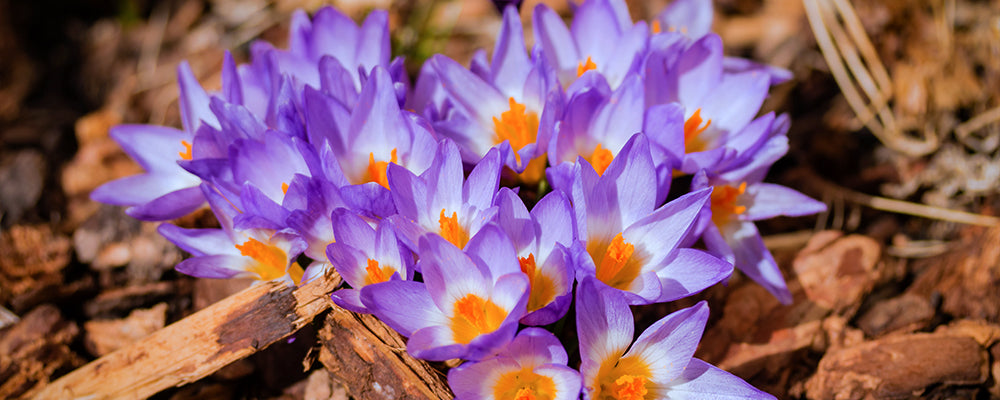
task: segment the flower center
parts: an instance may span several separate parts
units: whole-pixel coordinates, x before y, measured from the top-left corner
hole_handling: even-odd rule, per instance
[[[462,226],[458,222],[457,213],[453,211],[450,217],[446,217],[445,209],[442,209],[439,218],[440,235],[460,249],[464,248],[470,238]]]
[[[185,147],[185,151],[177,153],[182,160],[191,160],[192,158],[192,144],[186,141],[181,140],[181,144]]]
[[[494,388],[494,399],[529,400],[551,400],[556,398],[556,387],[552,378],[548,376],[537,374],[530,367],[526,367],[519,370],[508,372],[502,375],[496,382]]]
[[[388,281],[389,279],[395,271],[391,266],[381,266],[377,260],[372,259],[368,259],[366,270],[367,274],[364,285],[369,285]]]
[[[609,245],[601,240],[588,240],[587,249],[596,265],[596,277],[610,286],[622,290],[628,290],[633,282],[640,274],[642,267],[642,257],[634,253],[635,249],[633,245],[624,241],[622,233],[618,233]]]
[[[595,378],[595,383],[587,389],[593,390],[593,399],[637,400],[643,400],[647,398],[661,398],[651,386],[649,379],[652,375],[649,366],[642,360],[636,356],[632,356],[624,358],[604,360]]]
[[[369,156],[369,163],[367,171],[367,176],[364,182],[375,182],[389,190],[389,186],[387,178],[387,167],[389,163],[397,163],[397,148],[392,148],[389,162],[383,161],[375,161],[374,155],[373,151]]]
[[[707,120],[704,126],[702,126],[703,120],[700,115],[700,109],[697,109],[687,120],[684,125],[684,131],[685,153],[690,153],[699,152],[707,150],[709,144],[705,138],[701,138],[700,134],[704,132],[711,124],[711,120]]]
[[[581,76],[586,72],[590,70],[596,70],[597,67],[589,55],[586,60],[579,62],[577,69],[577,77]]]
[[[554,298],[556,294],[556,288],[552,279],[541,273],[541,270],[537,267],[535,259],[533,254],[529,253],[528,258],[519,257],[520,268],[529,278],[530,291],[527,306],[527,311],[530,312],[540,309],[551,302]]]
[[[499,328],[508,313],[492,301],[483,299],[475,294],[469,294],[454,303],[454,315],[451,319],[454,342],[462,344],[467,344],[480,335],[492,332]]]
[[[494,129],[497,136],[496,144],[502,143],[503,141],[507,140],[514,151],[518,163],[521,163],[520,156],[517,151],[536,140],[539,123],[539,119],[538,114],[532,111],[526,111],[525,105],[516,102],[514,98],[510,96],[509,101],[510,109],[501,113],[500,118],[493,117]]]
[[[613,160],[614,157],[610,150],[603,148],[599,142],[595,148],[591,156],[588,160],[599,175],[603,175],[604,172]]]
[[[741,182],[738,187],[727,185],[716,186],[711,195],[711,202],[712,220],[715,225],[720,228],[729,222],[736,216],[742,214],[746,211],[746,206],[738,205],[740,197],[746,190],[746,182]]]
[[[243,256],[251,257],[255,262],[252,270],[258,274],[261,280],[267,281],[282,277],[286,272],[288,261],[286,253],[276,246],[265,244],[254,238],[250,238],[241,245],[237,244],[234,248],[238,249]]]

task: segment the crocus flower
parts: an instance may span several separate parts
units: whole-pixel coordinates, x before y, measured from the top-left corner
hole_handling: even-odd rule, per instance
[[[252,201],[245,202],[238,198],[226,198],[206,183],[200,187],[220,223],[222,229],[184,229],[168,223],[159,225],[158,232],[169,240],[194,256],[179,263],[175,268],[180,272],[197,277],[210,278],[224,278],[247,277],[263,281],[284,280],[294,284],[302,279],[303,269],[294,261],[307,245],[302,240],[291,232],[262,228],[237,229],[236,222],[244,209],[255,208]],[[253,189],[248,187],[243,198],[256,197],[259,202],[264,196],[252,193]],[[253,210],[259,215],[268,215],[264,207]],[[268,220],[280,220],[282,216],[269,216]],[[284,209],[279,208],[270,210],[280,212]]]
[[[573,249],[574,256],[577,263],[577,281],[591,275],[599,281],[624,293],[630,304],[645,304],[670,301],[691,295],[721,281],[732,273],[732,265],[703,251],[678,247],[691,230],[699,213],[711,194],[707,189],[687,194],[656,209],[656,188],[650,182],[657,182],[646,139],[641,133],[631,139],[601,176],[582,157],[575,163],[572,182],[553,181],[553,185],[571,195],[579,238]]]
[[[589,70],[595,70],[605,76],[612,88],[616,88],[630,72],[640,72],[648,44],[649,30],[644,20],[633,24],[629,15],[627,6],[623,0],[586,0],[577,8],[569,29],[557,13],[544,4],[540,4],[535,7],[533,18],[535,42],[541,49],[543,55],[558,71],[560,80],[566,86]]]
[[[541,328],[525,328],[497,356],[478,362],[465,363],[448,371],[448,382],[456,396],[456,400],[469,400],[478,399],[489,400],[526,399],[567,400],[579,399],[581,385],[579,373],[566,366],[568,359],[565,349],[553,334]]]
[[[432,165],[420,176],[395,164],[388,165],[388,176],[391,192],[398,214],[390,217],[407,246],[415,251],[420,237],[429,233],[439,235],[459,248],[463,248],[482,227],[495,218],[497,210],[493,203],[499,183],[501,165],[498,150],[491,150],[473,169],[463,183],[463,167],[457,146],[447,138],[439,143]]]
[[[218,122],[208,107],[208,96],[194,77],[188,64],[182,61],[177,70],[180,93],[179,99],[183,130],[166,127],[146,125],[120,125],[112,128],[110,135],[132,159],[136,161],[146,172],[142,174],[127,177],[106,183],[91,192],[91,198],[102,203],[127,206],[126,213],[137,219],[151,221],[162,221],[181,217],[203,206],[206,201],[199,188],[201,179],[180,167],[177,162],[192,159],[192,145],[195,133],[202,125],[218,126]]]
[[[545,61],[538,57],[530,59],[526,51],[520,19],[515,8],[509,7],[504,12],[503,25],[493,55],[492,62],[477,75],[442,55],[435,55],[429,62],[433,67],[448,99],[454,107],[450,113],[435,123],[435,129],[458,144],[467,163],[476,163],[494,146],[500,145],[505,165],[522,174],[522,181],[532,185],[542,178],[546,162],[544,157],[552,126],[560,111],[562,91],[554,73]]]
[[[759,181],[763,178],[763,173],[751,173],[730,181],[709,177],[704,173],[698,173],[692,183],[692,190],[714,186],[710,204],[711,223],[705,225],[702,237],[708,250],[732,263],[754,281],[763,286],[784,304],[791,304],[792,297],[780,270],[772,255],[766,248],[754,222],[779,216],[803,216],[826,211],[826,205],[787,187]],[[759,166],[766,170],[770,163]]]
[[[334,302],[342,307],[355,312],[370,313],[360,300],[360,289],[368,285],[384,282],[394,279],[413,280],[413,259],[410,251],[401,246],[391,224],[383,220],[377,223],[375,228],[351,211],[342,208],[335,211],[332,220],[334,235],[341,240],[328,245],[326,252],[326,256],[351,288],[338,290],[332,296]]]
[[[469,243],[468,253],[464,253],[448,241],[436,236],[426,236],[420,239],[420,267],[425,283],[397,280],[368,285],[361,289],[361,301],[375,315],[402,335],[408,336],[407,351],[416,358],[439,361],[457,358],[480,360],[493,355],[504,348],[514,337],[519,319],[524,315],[529,279],[520,271],[513,245],[496,225],[489,225]]]
[[[583,379],[583,399],[700,399],[713,398],[752,399],[775,399],[770,395],[758,390],[738,377],[693,357],[707,322],[709,310],[704,300],[692,307],[674,312],[661,319],[642,332],[633,343],[634,319],[626,301],[618,292],[605,289],[590,277],[580,282],[576,294],[576,317],[581,359],[580,371]]]
[[[529,277],[530,291],[527,307],[528,314],[523,317],[520,322],[527,325],[546,325],[557,321],[565,315],[572,299],[571,293],[574,280],[574,271],[568,249],[575,241],[572,209],[566,196],[560,191],[553,191],[541,199],[529,212],[519,197],[510,188],[501,188],[497,195],[496,203],[499,208],[496,222],[510,238],[515,247],[522,272]]]

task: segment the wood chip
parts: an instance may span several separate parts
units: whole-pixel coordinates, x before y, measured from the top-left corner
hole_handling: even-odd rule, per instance
[[[118,349],[133,344],[165,326],[167,303],[159,303],[151,309],[136,309],[125,318],[114,320],[92,320],[84,323],[84,329],[86,333],[85,342],[88,351],[97,356],[102,356]]]
[[[50,305],[43,305],[31,311],[18,323],[6,330],[0,331],[0,376],[3,380],[0,384],[0,398],[15,398],[26,396],[38,386],[49,382],[50,377],[57,371],[82,365],[84,361],[69,347],[79,333],[79,328],[73,322],[64,320],[58,309]]]

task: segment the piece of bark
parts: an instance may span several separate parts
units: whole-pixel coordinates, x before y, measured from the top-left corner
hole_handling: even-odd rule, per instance
[[[839,238],[839,232],[824,232],[816,235],[802,252],[794,259],[793,266],[796,276],[809,300],[838,314],[849,316],[853,314],[860,305],[862,297],[872,289],[878,279],[877,266],[881,253],[881,246],[870,238],[860,235],[850,235]]]
[[[899,399],[912,398],[931,387],[980,384],[986,381],[988,374],[988,353],[982,346],[969,336],[935,333],[917,333],[913,334],[890,336],[876,340],[829,351],[820,362],[817,373],[806,383],[807,397],[811,399]]]
[[[349,398],[346,389],[342,383],[332,378],[330,372],[323,370],[316,370],[307,379],[303,400],[348,400]]]
[[[56,285],[62,282],[62,270],[71,260],[71,248],[69,239],[57,233],[49,225],[15,225],[0,233],[0,302],[6,303],[12,299],[47,286]]]
[[[942,300],[940,310],[957,318],[968,317],[976,319],[984,319],[995,323],[1000,321],[1000,293],[997,289],[1000,285],[1000,246],[996,246],[1000,239],[1000,228],[993,228],[967,238],[953,250],[937,257],[932,257],[915,263],[914,269],[921,271],[907,292],[926,298],[939,293]]]
[[[29,312],[21,321],[7,329],[0,332],[0,392],[0,398],[17,398],[26,394],[39,385],[44,385],[56,371],[67,369],[83,364],[83,360],[70,349],[70,345],[79,333],[79,328],[71,321],[64,320],[58,310],[52,305],[43,305]]]
[[[130,313],[128,317],[122,319],[108,320],[92,320],[84,323],[84,330],[86,331],[85,346],[90,353],[100,357],[136,342],[164,327],[166,319],[167,303],[160,303],[149,309],[137,309]]]
[[[137,343],[102,357],[74,371],[44,387],[37,395],[36,399],[60,399],[86,397],[94,399],[115,398],[144,398],[170,387],[183,385],[200,379],[237,360],[242,359],[295,332],[331,305],[329,294],[340,282],[339,276],[324,276],[298,288],[291,287],[279,282],[266,282],[258,284],[160,330]]]
[[[927,327],[933,318],[935,311],[929,300],[913,294],[904,294],[897,297],[883,301],[876,302],[872,307],[861,315],[857,322],[858,327],[862,329],[868,337],[876,337],[895,332],[913,332]]]
[[[364,399],[450,399],[454,397],[441,374],[432,368],[425,362],[414,358],[407,353],[405,340],[397,333],[373,316],[353,313],[334,306],[327,317],[327,323],[320,333],[321,348],[319,359],[336,380],[343,381],[352,397]]]

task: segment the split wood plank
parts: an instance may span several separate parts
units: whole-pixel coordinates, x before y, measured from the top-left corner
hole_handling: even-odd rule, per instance
[[[297,289],[275,281],[255,285],[164,328],[137,343],[104,356],[74,371],[44,387],[35,395],[35,399],[139,399],[148,397],[165,389],[194,382],[235,361],[242,359],[295,332],[331,306],[329,294],[340,282],[340,276],[323,276]]]
[[[319,335],[322,346],[320,350],[319,360],[331,374],[345,385],[352,396],[363,399],[417,399],[421,400],[450,399],[454,397],[442,374],[425,362],[414,358],[406,352],[406,342],[402,336],[373,316],[353,313],[335,306],[328,315]]]

